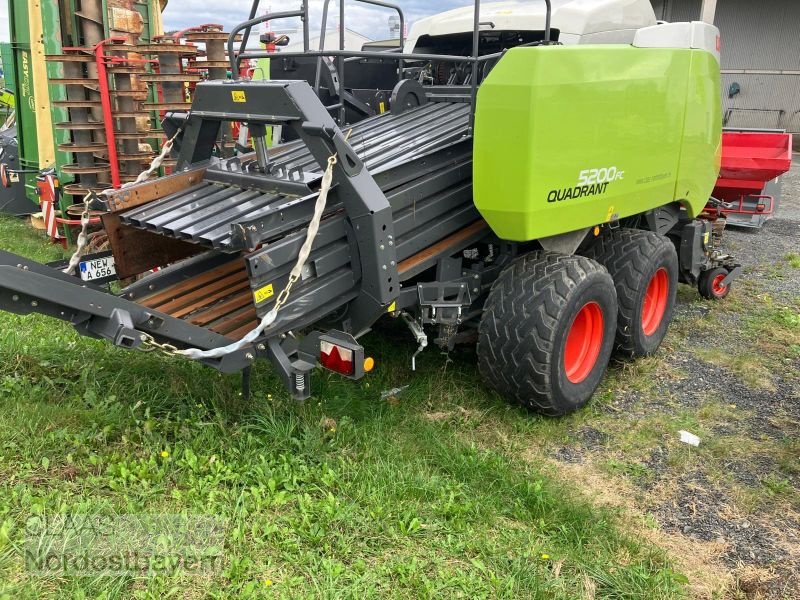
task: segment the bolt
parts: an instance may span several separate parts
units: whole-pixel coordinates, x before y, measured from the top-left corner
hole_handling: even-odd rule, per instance
[[[393,241],[389,241],[388,243],[390,247],[394,246],[394,245]]]
[[[473,288],[473,293],[478,293],[479,291],[479,289],[477,288]]]
[[[15,302],[19,300],[19,296],[15,294],[15,295],[12,296],[12,301],[14,301]]]
[[[245,358],[249,361],[253,361],[255,358],[253,354],[251,353],[247,353],[245,356]]]
[[[385,272],[387,269],[387,265],[383,265],[382,268]]]
[[[38,306],[38,302],[34,300],[34,301],[31,302],[31,306],[33,307],[37,307]]]
[[[395,261],[392,261],[390,262],[391,266],[395,266],[396,265]]]
[[[478,276],[477,274],[472,277],[477,280],[478,278],[479,280],[479,274]]]
[[[266,348],[265,344],[258,344],[257,347],[258,350],[261,351],[265,351],[266,349]]]
[[[381,243],[380,247],[379,247],[381,251],[385,250],[385,246],[382,244]]]
[[[139,336],[141,337],[140,338],[141,342],[146,342],[147,340],[147,335],[143,334]]]

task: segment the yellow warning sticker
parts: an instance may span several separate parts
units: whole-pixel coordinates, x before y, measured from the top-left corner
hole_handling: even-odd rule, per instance
[[[256,304],[259,304],[273,297],[274,295],[274,288],[272,283],[255,291],[254,296]]]
[[[613,216],[614,216],[614,206],[609,206],[608,211],[606,218],[606,222],[607,222],[611,221]]]
[[[233,103],[246,103],[246,94],[243,90],[231,91]]]
[[[397,303],[396,301],[391,303],[387,310],[388,313],[392,313],[397,311]]]
[[[380,114],[384,114],[386,112],[386,108],[385,101],[384,103],[383,101],[379,103],[379,110]]]

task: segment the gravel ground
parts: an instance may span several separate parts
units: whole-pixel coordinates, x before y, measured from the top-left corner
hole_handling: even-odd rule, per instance
[[[718,558],[733,571],[754,567],[772,572],[777,577],[765,577],[760,583],[741,579],[738,591],[748,598],[800,598],[800,555],[798,551],[800,524],[797,514],[782,514],[767,508],[746,515],[737,510],[728,490],[710,481],[701,469],[679,476],[676,483],[681,492],[677,497],[650,508],[664,531],[681,533],[690,538],[724,543],[725,549]],[[772,380],[774,389],[758,389],[747,385],[737,377],[710,375],[709,365],[695,356],[693,349],[705,347],[734,347],[745,342],[741,336],[741,314],[724,314],[718,320],[726,330],[724,336],[712,331],[699,334],[691,340],[688,351],[678,351],[672,358],[688,376],[679,380],[659,381],[656,393],[667,395],[688,407],[700,408],[703,400],[715,393],[724,402],[750,415],[743,424],[721,423],[716,430],[719,437],[743,435],[753,440],[785,441],[787,437],[800,435],[800,387],[797,380],[773,373]],[[788,253],[800,253],[800,161],[796,160],[792,171],[785,176],[783,201],[775,217],[760,230],[733,228],[726,231],[725,246],[744,265],[746,279],[757,283],[758,292],[769,294],[778,302],[796,304],[800,295],[800,269],[781,269],[781,276],[773,276],[777,265]],[[795,495],[800,493],[800,471],[785,473],[774,458],[768,454],[747,456],[746,461],[721,458],[721,466],[728,470],[733,480],[748,488],[759,488],[768,474],[780,473],[789,483]],[[693,304],[681,303],[677,319],[696,314],[698,307]],[[667,478],[674,476],[664,467],[661,476]]]
[[[709,362],[709,350],[726,356],[751,355],[759,348],[747,330],[748,319],[766,302],[800,310],[800,269],[788,266],[787,254],[800,254],[800,155],[785,178],[783,201],[776,216],[760,230],[730,229],[725,233],[725,248],[743,263],[745,274],[723,311],[717,304],[700,300],[686,288],[682,291],[676,311],[674,328],[657,357],[658,367],[643,376],[649,382],[642,390],[618,375],[620,382],[612,382],[612,401],[600,408],[597,425],[576,427],[567,443],[553,450],[550,457],[565,465],[614,465],[611,488],[616,478],[621,493],[630,482],[635,488],[634,508],[653,517],[662,532],[685,541],[687,554],[700,547],[716,547],[711,565],[729,574],[725,590],[715,590],[715,597],[739,599],[800,599],[800,462],[795,454],[789,462],[776,451],[800,439],[800,358],[779,347],[775,355],[758,357],[766,365],[763,385],[742,377],[742,372]],[[668,431],[672,422],[694,418],[703,431],[700,453],[694,452],[667,434],[649,447],[637,448],[634,429],[663,428]],[[754,508],[742,501],[743,494],[757,499]],[[771,492],[777,481],[783,495],[777,500]],[[709,407],[722,413],[708,417]],[[628,465],[620,476],[618,464]]]
[[[745,266],[748,276],[752,278],[762,278],[769,273],[770,266],[774,265],[776,258],[782,257],[791,252],[800,253],[800,155],[796,154],[793,169],[783,177],[783,198],[776,215],[760,230],[740,228],[731,228],[725,232],[725,245]],[[763,279],[763,289],[778,298],[793,299],[800,297],[800,277],[782,279]]]

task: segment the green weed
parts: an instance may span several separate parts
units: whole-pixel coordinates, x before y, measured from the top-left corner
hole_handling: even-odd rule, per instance
[[[65,324],[38,316],[18,317],[0,312],[0,598],[151,598],[372,597],[577,598],[591,588],[597,598],[682,598],[686,581],[660,550],[632,536],[616,513],[592,506],[574,487],[519,454],[542,432],[544,439],[570,439],[570,428],[592,418],[592,410],[560,421],[533,416],[488,393],[475,374],[473,355],[457,353],[448,365],[433,351],[422,356],[416,375],[408,368],[414,347],[390,328],[366,340],[379,366],[368,378],[356,384],[322,372],[314,373],[315,399],[300,405],[291,400],[266,365],[255,370],[252,401],[242,401],[238,380],[185,361],[126,351],[79,336]],[[118,577],[35,576],[25,571],[20,552],[25,542],[24,524],[30,516],[69,513],[107,515],[145,512],[213,515],[227,521],[223,569],[213,577],[127,575]],[[0,244],[44,261],[61,253],[16,222],[0,218]],[[381,401],[380,391],[409,385],[393,402]]]

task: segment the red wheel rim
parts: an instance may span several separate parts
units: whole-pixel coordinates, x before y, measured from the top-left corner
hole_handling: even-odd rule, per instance
[[[715,277],[712,281],[712,291],[715,296],[722,296],[726,293],[728,289],[728,285],[721,285],[727,276],[727,273],[721,273]]]
[[[643,303],[641,318],[642,329],[645,336],[651,336],[657,331],[662,322],[667,307],[669,295],[669,279],[668,274],[665,268],[660,268],[653,276],[648,285]]]
[[[574,318],[567,336],[564,353],[564,364],[567,380],[574,384],[579,384],[587,378],[595,366],[601,350],[604,334],[604,320],[602,308],[595,302],[590,302],[583,306]]]

